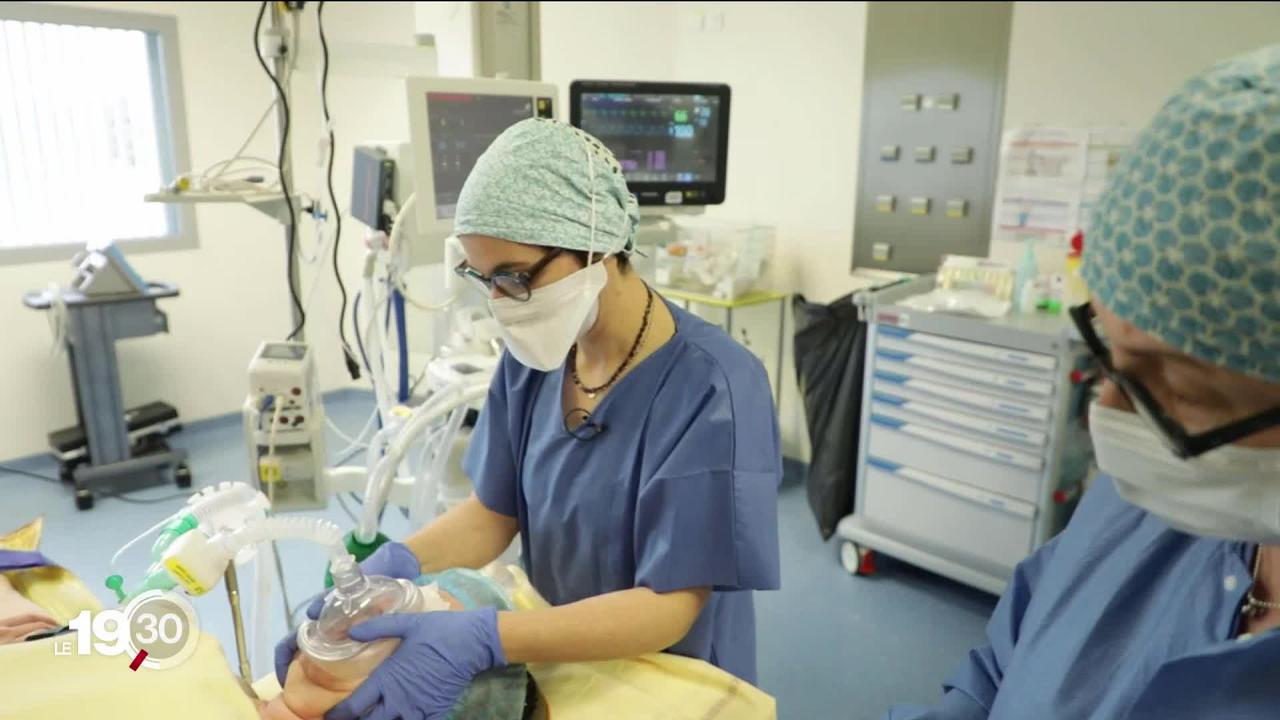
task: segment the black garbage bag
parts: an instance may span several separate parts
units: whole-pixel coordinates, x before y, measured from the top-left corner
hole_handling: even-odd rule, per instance
[[[809,503],[823,538],[828,539],[834,534],[838,522],[853,511],[866,338],[866,323],[860,320],[850,294],[828,304],[809,303],[801,294],[793,297],[794,359],[800,394],[803,400],[811,447],[810,460],[806,482]]]

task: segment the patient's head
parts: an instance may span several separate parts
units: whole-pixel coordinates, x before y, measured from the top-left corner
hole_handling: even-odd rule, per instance
[[[317,662],[304,653],[299,653],[289,667],[282,694],[276,698],[259,706],[259,710],[263,720],[309,720],[322,718],[325,713],[347,697],[364,681],[367,675],[353,675]],[[441,603],[451,610],[462,610],[464,605],[451,595],[430,585],[419,589],[424,593],[432,596],[427,602],[427,607],[436,607]],[[391,653],[399,642],[393,639],[380,641],[389,644],[384,657]]]
[[[299,653],[289,667],[282,695],[258,706],[263,720],[320,720],[326,712],[348,697],[367,678],[365,674],[352,676]],[[485,673],[477,677],[461,700],[453,716],[457,720],[517,720],[523,715],[528,681],[523,666],[512,666]],[[473,570],[455,569],[419,578],[420,591],[427,594],[426,607],[448,607],[450,611],[488,607],[511,610],[510,599],[496,582]],[[375,642],[386,643],[386,656],[395,650],[398,640],[387,639]]]

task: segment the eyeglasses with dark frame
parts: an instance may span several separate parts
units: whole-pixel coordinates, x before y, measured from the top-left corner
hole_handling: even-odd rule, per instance
[[[539,274],[548,266],[550,262],[563,253],[562,248],[553,248],[526,270],[518,271],[498,270],[489,275],[485,275],[469,265],[464,261],[454,268],[455,273],[476,282],[490,293],[495,289],[504,296],[520,302],[526,302],[531,298],[532,284]]]
[[[1151,393],[1136,377],[1114,367],[1109,349],[1098,333],[1094,323],[1096,315],[1090,302],[1071,308],[1070,315],[1081,336],[1092,354],[1098,362],[1107,378],[1127,396],[1137,413],[1154,428],[1165,445],[1179,458],[1191,458],[1280,424],[1280,407],[1274,407],[1254,415],[1202,433],[1192,434],[1175,418],[1162,408]]]

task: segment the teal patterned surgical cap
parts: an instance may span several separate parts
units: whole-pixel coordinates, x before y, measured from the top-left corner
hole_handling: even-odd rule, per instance
[[[1225,61],[1191,80],[1167,102],[1124,157],[1099,202],[1090,235],[1086,239],[1082,274],[1095,298],[1115,314],[1170,345],[1205,361],[1273,382],[1280,382],[1280,48],[1279,44]]]
[[[620,165],[610,151],[594,137],[574,127],[541,118],[520,121],[502,133],[478,159],[461,192],[455,214],[455,235],[480,234],[524,244],[586,251],[592,248],[592,222],[594,213],[594,252],[606,254],[629,253],[633,248],[635,232],[639,222],[639,204],[627,188]]]

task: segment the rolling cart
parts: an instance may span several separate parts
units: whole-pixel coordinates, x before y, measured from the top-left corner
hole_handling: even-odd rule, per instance
[[[51,432],[48,437],[52,455],[59,461],[61,479],[74,485],[76,507],[84,511],[93,508],[95,487],[104,486],[133,488],[167,482],[171,472],[177,487],[191,487],[192,479],[185,450],[170,448],[167,437],[181,428],[176,408],[159,401],[128,410],[123,405],[115,347],[116,341],[167,332],[167,316],[155,306],[158,300],[178,296],[176,286],[142,281],[115,247],[107,245],[80,254],[73,263],[78,268],[72,287],[26,294],[23,303],[29,308],[63,314],[66,327],[65,345],[69,356],[78,420],[75,426]]]
[[[1017,563],[1061,529],[1078,499],[1093,456],[1087,432],[1079,421],[1088,387],[1075,381],[1089,361],[1066,316],[1015,315],[992,320],[917,311],[896,303],[931,287],[912,283],[857,298],[869,325],[858,457],[855,512],[838,523],[841,562],[851,574],[875,573],[874,552],[884,553],[963,583],[997,594],[1002,592]]]

